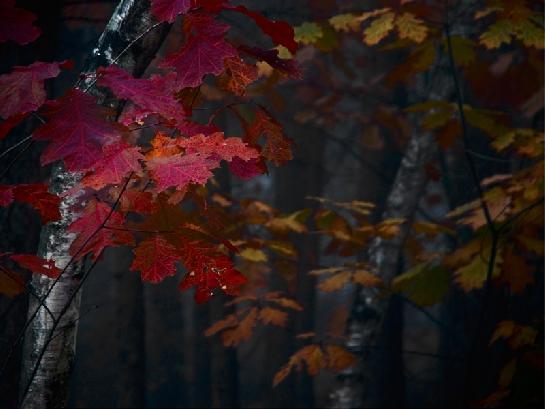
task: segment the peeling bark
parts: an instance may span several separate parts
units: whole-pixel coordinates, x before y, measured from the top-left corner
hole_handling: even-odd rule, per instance
[[[29,309],[29,320],[34,317],[25,340],[22,376],[22,406],[26,408],[58,408],[66,406],[69,378],[75,354],[75,344],[81,295],[77,294],[57,325],[55,334],[50,333],[63,310],[78,287],[84,270],[84,263],[73,263],[51,290],[53,280],[36,274],[33,278],[31,285],[35,293],[42,298],[49,293],[45,302],[46,310],[36,299],[31,299]],[[85,73],[94,73],[97,67],[110,64],[114,62],[136,76],[140,76],[152,60],[168,31],[169,27],[165,25],[150,31],[154,23],[149,11],[149,2],[144,0],[122,0],[118,5],[86,64]],[[63,198],[60,206],[62,219],[45,227],[42,232],[39,250],[39,255],[48,259],[54,259],[58,267],[62,269],[70,262],[69,248],[74,238],[73,235],[67,233],[67,228],[78,216],[70,207],[78,200],[79,192]],[[57,164],[53,170],[50,182],[50,188],[53,193],[61,194],[69,190],[79,182],[81,174],[64,171],[62,164]],[[88,90],[103,103],[106,95],[94,87],[93,75],[89,75],[78,87],[84,90]],[[41,360],[39,355],[50,338],[52,338]],[[118,102],[110,105],[120,110],[122,105]],[[23,394],[30,381],[28,392]]]

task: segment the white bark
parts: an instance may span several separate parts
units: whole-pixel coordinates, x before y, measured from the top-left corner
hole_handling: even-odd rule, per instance
[[[365,376],[365,363],[369,348],[375,345],[388,305],[388,298],[379,295],[376,289],[359,287],[352,308],[347,326],[345,347],[361,359],[357,365],[342,372],[338,377],[338,386],[330,395],[332,408],[358,408],[364,406]],[[426,188],[427,177],[425,173],[425,165],[435,160],[437,152],[437,147],[432,135],[416,126],[409,142],[387,199],[382,219],[395,218],[413,219],[419,203]],[[398,272],[404,244],[409,231],[407,223],[401,226],[400,233],[393,239],[386,240],[378,237],[371,242],[367,255],[371,270],[386,283],[390,282]],[[433,90],[426,95],[420,95],[420,101],[431,99],[447,99],[451,90],[448,75],[438,62],[431,70],[433,74]],[[422,90],[429,87],[418,87]]]
[[[22,407],[27,408],[53,408],[65,407],[68,395],[69,377],[75,355],[77,329],[80,301],[79,287],[85,263],[79,262],[72,264],[53,287],[53,280],[36,274],[31,283],[34,293],[41,298],[47,296],[44,308],[35,297],[31,298],[28,316],[32,321],[27,334],[23,351],[22,390]],[[168,26],[161,26],[153,31],[145,32],[155,24],[150,14],[148,0],[122,0],[118,5],[87,63],[86,73],[93,73],[98,66],[110,64],[114,62],[131,72],[136,76],[141,75],[153,58],[168,30]],[[71,206],[77,202],[80,193],[76,192],[63,198],[60,206],[62,219],[57,222],[49,223],[42,232],[39,255],[47,259],[55,260],[57,267],[63,269],[70,261],[69,249],[75,236],[67,233],[67,228],[78,216]],[[62,164],[56,164],[50,182],[51,191],[58,194],[68,191],[79,183],[81,175],[63,170]],[[91,76],[78,87],[83,90],[92,92],[101,101],[106,96],[95,88],[91,88],[94,82]]]

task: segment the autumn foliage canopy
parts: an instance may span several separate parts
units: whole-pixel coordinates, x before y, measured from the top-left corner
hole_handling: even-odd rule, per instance
[[[250,339],[257,324],[284,327],[290,316],[303,310],[299,302],[280,292],[266,291],[240,271],[242,265],[264,266],[273,260],[279,265],[292,263],[299,257],[290,237],[311,234],[322,237],[326,254],[347,260],[342,264],[309,267],[318,291],[334,293],[350,285],[372,289],[384,297],[397,293],[423,308],[442,302],[452,284],[466,294],[496,287],[518,297],[536,283],[537,265],[543,261],[543,133],[529,119],[542,109],[543,82],[514,91],[500,86],[522,72],[540,72],[543,56],[543,17],[530,3],[506,1],[489,2],[449,19],[449,2],[390,1],[373,10],[356,10],[293,26],[226,0],[151,0],[151,11],[158,24],[181,21],[182,45],[155,64],[151,75],[138,79],[116,64],[122,55],[112,56],[111,64],[81,75],[77,84],[55,100],[46,99],[45,82],[74,67],[70,61],[35,62],[0,75],[0,138],[5,138],[20,124],[31,119],[39,121],[27,143],[42,142],[41,166],[53,164],[80,176],[77,184],[59,195],[43,183],[0,185],[0,207],[24,202],[34,208],[43,224],[58,222],[66,212],[79,215],[67,230],[74,236],[70,249],[71,263],[85,258],[96,260],[110,247],[129,246],[134,254],[130,270],[147,282],[160,283],[183,271],[179,290],[194,289],[196,303],[206,302],[219,291],[233,297],[229,302],[235,311],[207,329],[206,336],[219,336],[228,348]],[[216,192],[215,172],[222,168],[245,182],[293,159],[297,139],[286,135],[270,109],[254,101],[248,90],[261,81],[277,84],[300,80],[305,74],[297,60],[299,50],[313,48],[341,59],[341,42],[355,40],[379,56],[389,52],[401,52],[404,58],[378,78],[383,87],[410,86],[417,76],[434,74],[441,59],[455,89],[445,98],[426,97],[397,110],[387,106],[377,110],[366,124],[374,127],[399,121],[430,134],[440,150],[449,153],[460,147],[468,162],[476,196],[451,210],[444,221],[388,217],[377,221],[374,204],[357,200],[342,202],[311,196],[313,207],[285,215],[260,200],[235,200]],[[515,359],[504,364],[497,389],[481,402],[483,406],[496,404],[507,397],[517,367],[536,366],[538,332],[543,328],[542,319],[520,323],[506,317],[497,324],[489,343],[508,342]],[[295,335],[305,343],[278,372],[273,382],[278,385],[293,371],[304,369],[313,376],[323,369],[339,372],[356,364],[358,357],[342,346],[342,332],[317,340],[313,332]],[[67,270],[33,254],[3,253],[0,274],[0,292],[12,297],[26,289],[19,268],[57,280]],[[410,267],[388,282],[361,256],[375,239],[392,240],[402,236],[410,249]],[[14,1],[2,0],[0,7],[0,41],[26,45],[41,35],[33,14],[18,7]],[[488,148],[503,161],[517,161],[510,171],[482,177],[474,169],[479,158],[471,148],[474,135],[484,136]],[[254,23],[271,44],[267,50],[232,40],[225,14],[235,14]],[[215,110],[199,110],[203,92],[212,87],[221,94],[222,104]],[[215,119],[224,112],[236,120],[241,133],[227,136]],[[452,246],[444,252],[428,251],[422,243],[440,236],[447,237]],[[97,87],[107,90],[108,98],[125,101],[122,111],[115,111],[93,92]],[[478,27],[480,31],[461,36],[455,28],[459,21]],[[437,181],[443,176],[434,163],[426,164],[426,178]],[[480,106],[468,105],[461,90],[466,86]],[[328,113],[306,112],[299,117],[301,124]],[[503,46],[515,49],[508,57],[498,54]],[[61,206],[66,197],[78,198],[68,208]],[[152,129],[152,137],[142,137],[142,129]]]

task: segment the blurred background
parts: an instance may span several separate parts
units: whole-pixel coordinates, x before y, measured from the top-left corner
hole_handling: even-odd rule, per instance
[[[257,325],[251,338],[232,348],[225,347],[220,336],[204,336],[205,330],[237,308],[224,305],[228,298],[220,294],[204,305],[194,303],[192,291],[180,292],[175,277],[156,285],[141,282],[139,274],[129,271],[132,257],[130,249],[108,249],[84,286],[77,342],[77,357],[70,385],[69,407],[326,407],[344,379],[324,370],[315,376],[296,371],[274,388],[272,379],[293,353],[308,342],[295,335],[313,331],[318,339],[329,333],[344,334],[346,321],[355,315],[356,286],[350,284],[333,293],[316,290],[317,278],[308,274],[310,270],[366,259],[364,253],[343,257],[326,251],[328,240],[318,235],[294,235],[292,240],[300,255],[294,262],[241,267],[254,271],[267,291],[281,291],[302,305],[305,311],[293,314],[285,327]],[[438,62],[438,70],[406,80],[392,79],[392,68],[408,59],[406,50],[400,49],[381,54],[362,43],[361,38],[329,30],[319,44],[303,45],[295,57],[301,66],[303,80],[292,80],[261,70],[259,81],[249,89],[250,95],[268,109],[294,141],[294,159],[283,167],[270,166],[268,174],[244,182],[223,169],[216,176],[216,190],[223,196],[237,201],[250,198],[260,200],[284,213],[321,207],[310,195],[344,203],[359,200],[376,204],[368,218],[372,222],[380,221],[404,154],[415,133],[423,132],[414,118],[401,111],[408,105],[434,97],[455,100],[452,85],[445,77],[445,62]],[[399,295],[392,295],[375,342],[365,352],[366,363],[358,380],[365,384],[364,407],[458,407],[465,406],[466,354],[480,306],[478,294],[466,294],[458,287],[450,284],[442,301],[430,307],[422,307]],[[13,65],[72,59],[77,68],[47,83],[50,98],[57,97],[77,80],[76,75],[98,39],[117,2],[105,0],[68,0],[60,1],[17,1],[18,5],[36,13],[44,34],[34,43],[21,48],[9,43],[1,44],[0,73],[9,72]],[[447,212],[477,197],[460,144],[453,143],[448,149],[433,149],[413,219],[432,222],[444,219]],[[467,93],[472,102],[483,101],[508,110],[531,98],[542,86],[542,65],[526,66],[519,52],[507,49],[495,57],[521,59],[522,64],[508,63],[504,71],[512,75],[512,83],[501,76],[490,78],[486,85],[468,68],[468,80],[478,84]],[[323,21],[342,12],[370,10],[380,6],[377,2],[333,0],[277,0],[265,2],[249,1],[243,3],[270,18],[286,20],[297,27],[306,21]],[[535,269],[535,284],[516,296],[497,288],[492,292],[488,328],[510,311],[511,317],[543,317],[543,259],[528,260]],[[35,253],[39,241],[40,223],[35,213],[23,204],[0,209],[0,250]],[[0,297],[0,350],[6,351],[25,321],[28,298],[25,294],[12,298]],[[476,133],[472,147],[486,157],[476,162],[481,178],[513,172],[524,164],[501,158],[490,148],[486,137]],[[480,358],[478,396],[486,397],[496,389],[497,375],[509,353],[503,345]],[[1,183],[45,181],[48,169],[39,167],[40,145],[35,146],[5,175]],[[232,25],[231,38],[254,38],[257,46],[268,47],[253,23],[237,15],[226,13],[224,19]],[[10,362],[9,379],[1,380],[0,407],[12,407],[17,400],[20,359]],[[212,82],[202,87],[200,107],[217,107],[223,94]],[[216,122],[229,136],[241,133],[239,121],[226,111],[217,116]],[[175,23],[157,58],[175,50],[181,44],[180,21]],[[451,237],[440,235],[419,244],[438,251],[453,245]],[[33,124],[25,124],[0,143],[2,152],[28,133]],[[542,105],[521,120],[543,130]],[[395,262],[400,273],[410,265],[412,248],[408,245]],[[539,396],[544,380],[532,374],[527,396]],[[494,91],[499,86],[511,97],[499,100]],[[539,405],[533,397],[526,406]],[[2,166],[14,158],[2,157]]]

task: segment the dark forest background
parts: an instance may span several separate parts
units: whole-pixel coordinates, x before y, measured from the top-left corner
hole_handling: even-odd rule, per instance
[[[69,407],[326,407],[339,384],[338,376],[324,371],[314,377],[298,371],[273,389],[272,378],[304,342],[294,335],[311,330],[321,335],[347,321],[356,291],[350,284],[334,294],[316,291],[316,279],[306,273],[315,267],[342,264],[343,260],[324,254],[325,241],[313,235],[293,237],[300,256],[295,269],[274,268],[267,273],[269,289],[288,293],[306,309],[285,327],[258,326],[252,339],[235,348],[224,348],[220,337],[204,337],[204,330],[233,309],[224,305],[228,298],[220,294],[207,304],[195,304],[191,291],[181,293],[170,279],[156,285],[141,282],[140,275],[130,272],[131,254],[129,249],[108,249],[84,287],[77,340],[77,357],[70,384]],[[361,200],[376,203],[372,218],[380,220],[392,184],[413,133],[422,132],[415,123],[396,115],[401,109],[434,93],[452,98],[452,85],[438,77],[422,76],[409,83],[386,87],[380,82],[388,69],[406,57],[401,50],[382,55],[354,39],[338,39],[343,44],[332,53],[308,47],[298,56],[305,76],[301,81],[287,80],[272,88],[256,89],[259,102],[268,107],[295,142],[295,160],[251,181],[243,182],[223,170],[217,174],[218,191],[231,198],[258,198],[285,213],[319,206],[307,197],[317,196],[339,201]],[[452,284],[442,303],[429,307],[420,307],[400,296],[393,295],[376,342],[367,352],[362,376],[365,383],[365,407],[464,407],[467,383],[465,354],[481,303],[478,292],[468,295]],[[44,34],[34,43],[22,48],[6,42],[0,46],[0,73],[8,72],[13,65],[25,65],[35,61],[74,60],[77,68],[47,83],[49,96],[56,97],[77,80],[75,76],[92,49],[117,2],[66,0],[62,1],[20,1],[20,6],[37,13]],[[422,200],[414,218],[426,221],[441,220],[452,209],[476,197],[461,150],[435,151],[434,156],[443,178],[428,178],[422,197],[433,197],[433,201]],[[294,25],[327,18],[344,10],[368,10],[376,6],[375,2],[334,0],[245,2],[270,18],[286,20]],[[41,224],[33,211],[23,204],[0,209],[0,250],[33,253],[37,250]],[[500,289],[492,290],[488,327],[492,327],[515,304],[518,316],[543,316],[543,268],[541,258],[535,262],[535,284],[521,296],[510,296]],[[0,351],[6,351],[25,321],[29,295],[14,298],[0,297]],[[495,391],[498,373],[508,351],[498,347],[477,358],[475,395],[483,397]],[[40,144],[36,144],[4,177],[0,184],[46,180],[49,169],[39,167]],[[1,381],[0,407],[12,407],[18,396],[21,350],[9,366],[9,376]],[[477,164],[481,177],[514,171],[520,163],[481,159]],[[257,36],[255,27],[246,20],[229,15],[234,37]],[[179,45],[178,22],[160,50],[162,56]],[[1,152],[29,133],[30,124],[0,142]],[[218,120],[229,135],[239,132],[237,121],[225,113]],[[371,119],[381,103],[390,107],[389,117],[381,122]],[[474,140],[474,149],[494,157],[484,137]],[[543,379],[532,377],[527,383],[533,397],[543,386]],[[425,244],[439,248],[451,245],[448,238],[439,238]],[[211,106],[219,99],[212,88],[202,91]],[[543,114],[540,108],[533,118],[536,129],[543,129]],[[397,265],[401,273],[406,263],[404,254]],[[14,155],[0,159],[4,167]],[[543,404],[534,400],[528,406]]]

